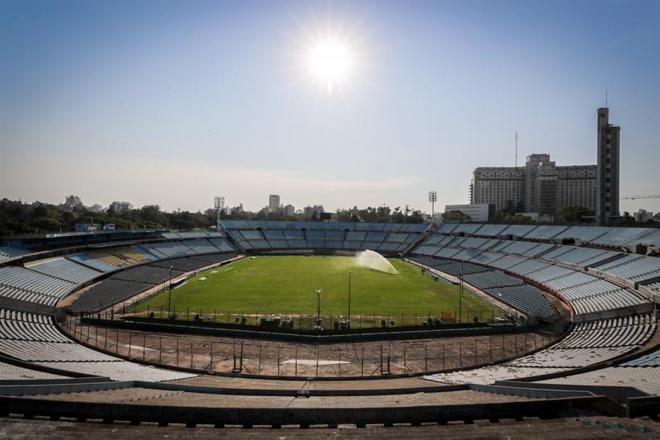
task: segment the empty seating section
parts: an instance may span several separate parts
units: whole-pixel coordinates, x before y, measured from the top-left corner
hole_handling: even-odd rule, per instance
[[[581,262],[580,265],[586,267],[590,267],[606,263],[623,257],[626,255],[619,252],[613,251],[607,251],[606,253],[590,258]]]
[[[499,235],[510,235],[514,237],[518,237],[522,238],[538,227],[535,225],[511,225],[502,231]]]
[[[482,226],[479,224],[460,224],[451,232],[454,234],[462,233],[469,234],[473,234]]]
[[[543,255],[554,249],[555,245],[550,244],[546,243],[539,243],[538,245],[520,253],[522,255],[532,257],[538,257]]]
[[[533,259],[529,259],[518,264],[508,267],[507,270],[521,276],[525,276],[533,272],[541,270],[550,266],[549,264],[538,260]]]
[[[612,246],[623,246],[640,239],[648,235],[655,230],[647,228],[609,228],[605,234],[595,239],[591,240],[591,243]]]
[[[660,230],[656,230],[650,234],[644,236],[640,238],[635,239],[630,242],[629,241],[629,245],[641,244],[658,248],[660,248]]]
[[[151,283],[142,282],[128,281],[111,277],[103,280],[93,286],[76,299],[69,307],[69,310],[74,313],[87,313],[99,311],[129,298],[149,288],[155,287]]]
[[[475,256],[470,259],[472,262],[480,264],[491,265],[497,260],[503,257],[501,253],[489,252],[485,251],[487,252],[482,252]]]
[[[408,258],[413,261],[457,277],[462,271],[464,281],[504,303],[530,316],[534,316],[549,320],[557,320],[557,315],[555,309],[545,298],[542,291],[536,287],[524,284],[522,280],[498,271],[490,270],[482,266],[427,256],[416,255]]]
[[[75,313],[87,313],[96,312],[123,301],[139,293],[152,288],[169,280],[171,276],[176,278],[186,272],[194,271],[233,258],[235,254],[209,254],[197,256],[177,258],[154,262],[120,271],[94,285],[71,304],[70,310]]]
[[[226,239],[222,238],[212,238],[208,240],[221,252],[235,252],[236,250]]]
[[[555,310],[552,306],[545,298],[542,291],[536,287],[524,284],[522,280],[503,273],[498,271],[487,271],[478,273],[466,275],[463,279],[468,283],[491,295],[495,298],[519,310],[528,315],[543,318],[549,320],[554,320],[558,318]]]
[[[573,240],[587,243],[607,233],[609,229],[608,227],[592,226],[572,226],[554,237],[554,240],[558,241],[563,240]]]
[[[4,267],[0,267],[0,296],[5,296],[16,299],[48,305],[53,305],[76,286],[76,283],[47,275],[21,267],[13,266],[8,266]]]
[[[660,276],[660,258],[642,256],[638,255],[630,255],[605,264],[596,266],[595,269],[621,278],[633,281],[641,281],[654,278]]]
[[[399,253],[404,251],[414,243],[427,226],[422,224],[395,224],[349,223],[295,222],[265,221],[226,221],[222,223],[228,235],[237,245],[246,250],[310,250],[321,249],[344,250],[362,250],[367,249],[376,250],[383,253]]]
[[[193,240],[187,240],[182,242],[188,247],[196,254],[217,253],[219,249],[206,239],[195,239]]]
[[[499,287],[516,286],[524,284],[520,279],[510,276],[498,271],[485,271],[477,273],[465,275],[464,280],[470,284],[483,290],[484,289]]]
[[[109,265],[114,266],[118,268],[126,267],[131,265],[135,263],[127,259],[123,258],[108,251],[105,250],[101,251],[88,251],[87,254],[92,257],[100,261]]]
[[[565,240],[573,240],[577,242],[603,246],[620,247],[638,244],[643,244],[657,247],[660,246],[660,231],[649,228],[615,228],[595,226],[584,226],[526,225],[466,224],[443,224],[435,230],[440,234],[465,235],[479,237],[503,237],[508,236],[530,240],[561,242]]]
[[[102,272],[111,272],[119,269],[118,267],[104,262],[92,256],[85,253],[81,253],[76,255],[68,256],[66,258],[83,265]]]
[[[660,294],[660,280],[652,280],[654,281],[644,284],[644,287],[646,287],[652,290],[653,290],[659,294]]]
[[[533,286],[526,284],[512,286],[486,289],[485,291],[497,299],[515,308],[528,315],[537,317],[552,321],[558,318],[556,310],[548,301],[541,290]]]
[[[510,225],[492,224],[484,224],[475,234],[475,235],[487,237],[496,237],[502,234],[502,232]]]
[[[626,317],[582,323],[576,324],[568,336],[558,343],[553,346],[553,348],[590,348],[634,346],[643,344],[652,336],[656,326],[653,316],[649,315],[635,315]]]
[[[102,272],[92,269],[64,258],[58,257],[59,258],[45,260],[41,260],[31,265],[27,266],[29,269],[40,273],[79,284],[86,282],[102,274]]]
[[[42,342],[57,343],[67,343],[71,342],[68,338],[58,331],[52,321],[52,317],[4,309],[0,309],[0,339],[5,340]]]
[[[462,272],[464,275],[481,272],[489,270],[482,266],[474,264],[455,261],[439,258],[413,256],[409,258],[412,261],[425,265],[457,277]]]
[[[170,380],[191,377],[195,375],[142,366],[122,360],[82,346],[59,332],[51,318],[47,316],[0,309],[0,353],[21,361],[66,371],[75,371],[87,374],[108,377],[114,380],[147,380],[151,381]],[[63,377],[56,374],[37,371],[5,363],[0,363],[0,378],[4,380],[11,379],[47,379]]]
[[[0,246],[0,263],[7,261],[11,259],[25,255],[30,253],[30,251],[18,247],[10,246]]]
[[[563,246],[555,253],[549,253],[543,256],[543,259],[559,261],[569,264],[579,264],[584,261],[597,261],[597,257],[601,256],[602,257],[601,261],[605,259],[609,258],[609,251],[601,249],[567,246]]]
[[[502,269],[507,269],[511,267],[519,264],[527,260],[527,258],[519,256],[511,255],[506,255],[501,258],[493,262],[491,266]]]
[[[576,271],[558,266],[550,266],[532,273],[528,274],[527,277],[536,281],[544,283],[553,279],[570,274],[574,273]]]
[[[140,245],[145,249],[151,253],[153,253],[161,258],[167,258],[183,256],[190,255],[195,253],[192,249],[188,247],[183,244],[185,242],[167,242],[165,243],[153,243]]]
[[[545,282],[564,298],[569,301],[576,314],[583,314],[615,309],[644,304],[646,301],[634,293],[607,281],[579,272],[574,273]]]
[[[109,358],[112,360],[104,361],[91,361],[87,362],[67,361],[33,362],[37,365],[45,366],[65,371],[71,371],[93,376],[107,377],[113,380],[119,381],[136,380],[152,382],[170,381],[194,377],[198,375],[172,370],[168,370],[150,366],[143,365],[115,358]]]
[[[540,351],[505,363],[471,370],[436,374],[425,378],[447,384],[478,383],[487,384],[502,380],[512,380],[562,372],[611,360],[631,352],[649,340],[655,331],[656,324],[653,315],[641,315],[597,321],[573,326],[566,337],[558,343]]]
[[[112,253],[121,257],[122,258],[127,260],[133,264],[146,263],[144,262],[153,261],[157,259],[157,257],[142,249],[137,246],[127,246],[125,247],[113,248],[111,251]]]
[[[540,226],[529,232],[526,236],[525,234],[525,239],[538,240],[549,240],[558,235],[568,228],[565,226]]]
[[[649,302],[640,295],[594,276],[599,271],[630,281],[639,281],[650,289],[660,292],[660,258],[633,255],[606,249],[560,245],[527,241],[530,236],[536,239],[545,239],[550,236],[559,237],[569,233],[588,238],[605,234],[612,228],[574,227],[552,227],[521,225],[511,225],[504,229],[496,227],[501,225],[484,225],[472,237],[458,237],[452,234],[461,229],[456,227],[450,235],[433,234],[411,252],[416,256],[432,256],[454,260],[474,262],[515,274],[551,288],[569,302],[577,314],[591,313],[640,305]],[[482,232],[492,235],[526,236],[516,241],[479,238]],[[625,232],[616,234],[628,236],[640,233]],[[562,265],[574,265],[580,268],[574,270]],[[582,272],[591,268],[596,269],[591,273]]]

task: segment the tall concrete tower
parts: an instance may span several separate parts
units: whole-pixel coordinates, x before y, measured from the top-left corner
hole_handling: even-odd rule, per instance
[[[608,107],[598,108],[597,115],[597,183],[598,193],[597,198],[596,217],[598,224],[607,226],[613,224],[619,215],[619,185],[620,163],[620,127],[609,124],[609,111]]]

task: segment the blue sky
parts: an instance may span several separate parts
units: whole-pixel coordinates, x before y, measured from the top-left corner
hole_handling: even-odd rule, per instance
[[[660,3],[656,1],[313,2],[237,1],[4,1],[0,3],[0,196],[60,203],[68,193],[79,194],[87,204],[127,200],[138,206],[153,202],[167,209],[206,209],[215,195],[225,195],[228,204],[258,209],[266,204],[268,193],[280,193],[283,202],[301,206],[319,203],[330,209],[386,204],[427,209],[426,192],[437,189],[440,204],[466,202],[471,172],[477,166],[508,166],[514,163],[514,131],[519,131],[519,163],[530,153],[549,153],[559,165],[595,163],[596,108],[604,104],[607,87],[612,121],[622,126],[622,195],[660,193]],[[301,57],[312,35],[325,32],[342,33],[356,51],[355,76],[331,95],[308,79],[301,67]],[[660,210],[660,200],[622,203],[622,208]]]

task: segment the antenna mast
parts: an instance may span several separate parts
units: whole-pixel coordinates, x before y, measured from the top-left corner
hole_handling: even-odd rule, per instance
[[[515,166],[517,169],[518,151],[518,133],[516,130],[515,135]]]
[[[608,105],[608,90],[606,87],[605,92],[605,107],[609,106]]]

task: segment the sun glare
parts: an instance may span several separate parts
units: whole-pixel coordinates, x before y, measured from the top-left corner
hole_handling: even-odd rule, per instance
[[[340,38],[331,36],[326,36],[315,41],[307,48],[306,61],[308,72],[313,79],[323,84],[327,89],[329,95],[332,95],[334,87],[346,82],[351,77],[354,67],[354,52],[348,42]]]

